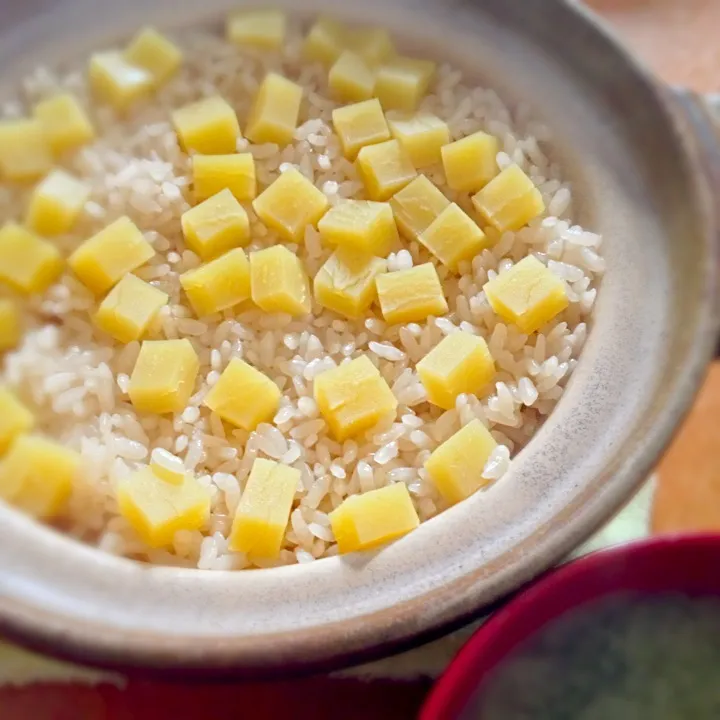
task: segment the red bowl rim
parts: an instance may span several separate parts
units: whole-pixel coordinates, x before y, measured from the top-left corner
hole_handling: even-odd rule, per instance
[[[720,574],[716,573],[720,551],[720,534],[703,533],[654,537],[594,552],[546,573],[498,611],[477,630],[453,660],[435,685],[421,711],[420,720],[455,720],[487,674],[519,644],[549,622],[571,609],[612,594],[630,592],[650,595],[660,592],[678,592],[692,596],[705,595],[720,596]]]

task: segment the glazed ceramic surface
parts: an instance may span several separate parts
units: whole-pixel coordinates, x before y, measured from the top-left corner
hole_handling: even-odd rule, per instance
[[[562,401],[500,483],[458,505],[378,553],[269,570],[223,573],[145,566],[106,555],[41,526],[5,506],[0,507],[0,631],[50,651],[101,664],[194,672],[262,674],[332,667],[384,654],[456,625],[550,566],[617,510],[647,474],[691,401],[715,345],[718,241],[711,187],[720,167],[708,118],[692,96],[679,100],[654,83],[581,10],[558,0],[478,0],[471,2],[396,0],[391,3],[290,3],[277,2],[309,14],[322,7],[350,19],[380,21],[427,53],[451,59],[513,102],[523,101],[552,128],[557,159],[564,163],[579,198],[579,221],[605,236],[604,253],[608,264],[587,346]],[[106,0],[29,0],[0,6],[0,59],[7,84],[36,65],[81,57],[147,23],[170,28],[211,20],[239,2],[176,0],[110,2]]]

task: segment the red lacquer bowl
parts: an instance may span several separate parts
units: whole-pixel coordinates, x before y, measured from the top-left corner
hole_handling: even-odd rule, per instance
[[[529,638],[549,622],[586,603],[626,591],[650,595],[665,592],[675,592],[693,596],[720,596],[720,534],[701,534],[657,537],[593,553],[547,573],[518,595],[481,626],[452,662],[436,684],[421,712],[420,720],[456,720],[492,670],[521,643]]]

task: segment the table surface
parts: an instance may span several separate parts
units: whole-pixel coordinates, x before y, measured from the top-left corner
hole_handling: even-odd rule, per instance
[[[316,679],[259,685],[182,687],[132,679],[123,691],[110,686],[51,685],[0,689],[0,714],[4,720],[123,720],[204,718],[214,720],[240,717],[245,709],[262,719],[287,716],[289,703],[293,702],[295,717],[321,720],[343,716],[344,720],[359,718],[414,718],[430,683],[426,680],[402,682],[378,680],[368,683],[348,679],[330,680]],[[720,48],[716,31],[720,24],[720,0],[588,0],[588,4],[605,16],[623,38],[650,67],[669,83],[688,86],[703,92],[720,91]],[[707,529],[720,531],[720,423],[715,422],[720,410],[720,364],[715,364],[688,420],[661,463],[652,523],[654,532]]]

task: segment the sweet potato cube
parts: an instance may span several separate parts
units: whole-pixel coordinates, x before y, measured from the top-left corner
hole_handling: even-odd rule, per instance
[[[286,313],[293,316],[307,315],[311,309],[311,294],[308,277],[299,257],[280,244],[250,254],[251,287],[252,301],[266,312]]]
[[[314,397],[323,416],[336,440],[341,442],[349,437],[354,436],[375,425],[384,417],[395,413],[398,403],[386,381],[367,356],[363,355],[357,358],[318,375],[314,383]]]
[[[497,444],[490,433],[477,418],[469,423],[434,450],[424,466],[438,491],[448,503],[454,504],[468,497],[488,483],[482,476],[484,466]]]
[[[6,455],[0,462],[0,497],[19,509],[34,517],[43,519],[55,516],[61,512],[70,494],[81,464],[81,457],[77,452],[48,439],[33,435],[20,435],[11,445]]]
[[[338,248],[328,259],[316,275],[314,282],[314,297],[319,304],[349,318],[359,317],[368,309],[376,297],[376,288],[375,279],[381,273],[386,272],[387,266],[385,259],[347,248]]]
[[[236,247],[243,247],[248,244],[250,237],[249,219],[243,206],[238,202],[229,189],[225,189],[182,214],[181,224],[185,241],[190,249],[206,261],[211,260]]]
[[[357,156],[357,166],[363,181],[367,195],[371,200],[382,201],[387,200],[411,182],[418,175],[408,155],[397,140],[391,140],[377,144],[362,147]]]
[[[151,74],[155,87],[164,83],[180,68],[183,57],[181,50],[173,42],[153,28],[147,27],[139,31],[125,50],[124,57],[131,64],[145,69]]]
[[[276,73],[271,72],[267,74],[260,86],[249,113],[245,133],[248,139],[255,143],[276,143],[280,145],[286,145],[292,141],[297,124],[303,91],[301,86]]]
[[[332,110],[332,122],[340,141],[344,156],[350,160],[355,160],[360,149],[366,146],[382,143],[391,139],[390,132],[381,106],[377,99],[371,99]]]
[[[426,230],[418,236],[418,240],[447,267],[454,271],[462,260],[470,260],[485,248],[489,246],[489,240],[475,222],[455,203],[450,203],[437,217]]]
[[[295,494],[300,478],[300,470],[269,460],[258,458],[254,462],[244,491],[236,511],[229,540],[230,550],[262,558],[277,558],[280,552]]]
[[[383,316],[388,323],[400,323],[421,322],[431,315],[439,316],[445,314],[448,310],[441,283],[433,263],[426,263],[412,268],[383,274],[376,278],[378,297]]]
[[[195,381],[200,365],[195,349],[186,337],[181,340],[145,340],[140,347],[140,351],[131,375],[128,394],[133,405],[141,412],[150,412],[160,414],[183,411],[195,387]]]
[[[227,39],[241,47],[249,47],[264,50],[277,50],[281,48],[285,39],[287,22],[286,14],[279,10],[273,9],[259,9],[233,12],[228,18],[226,29]]]
[[[377,27],[362,27],[347,30],[347,45],[371,67],[374,67],[394,54],[395,50],[390,34],[385,28]]]
[[[518,230],[543,212],[545,208],[541,193],[534,185],[531,179],[516,165],[511,165],[501,172],[472,197],[472,202],[482,217],[500,232]]]
[[[305,230],[309,225],[315,226],[326,211],[329,205],[327,197],[295,168],[288,168],[253,201],[253,207],[259,218],[270,228],[278,232],[282,238],[290,242],[303,242]]]
[[[445,145],[441,149],[442,160],[447,182],[452,189],[463,192],[475,192],[481,189],[499,173],[496,159],[499,149],[499,142],[494,136],[481,132],[477,132]]]
[[[29,202],[26,219],[26,223],[29,228],[45,236],[52,236],[62,234],[71,230],[90,195],[90,189],[88,185],[63,170],[55,169],[48,174],[34,189]]]
[[[180,412],[185,408],[194,388],[199,366],[199,362],[196,352],[188,339],[172,340],[144,341],[131,376],[128,392],[131,402],[138,411],[161,414]]]
[[[120,342],[128,343],[141,338],[161,308],[167,303],[169,298],[166,293],[133,275],[128,272],[112,289],[100,305],[93,317],[95,324],[102,330]]]
[[[0,386],[0,454],[4,454],[16,437],[30,431],[35,423],[34,415],[17,397],[11,390],[4,386]]]
[[[154,256],[154,250],[137,227],[127,216],[122,216],[79,246],[70,257],[68,261],[72,270],[85,285],[96,294],[103,294],[116,284],[124,275],[135,270]]]
[[[401,233],[409,240],[417,240],[420,234],[425,231],[444,209],[449,206],[450,202],[440,190],[429,180],[424,175],[420,175],[393,196],[390,200],[396,223]]]
[[[407,112],[414,112],[427,91],[435,73],[436,67],[435,63],[430,61],[398,56],[385,61],[378,71],[376,79],[375,93],[385,111],[395,109]]]
[[[340,23],[325,17],[320,17],[312,26],[303,44],[303,55],[306,60],[319,62],[330,68],[347,46],[348,30]]]
[[[446,123],[436,116],[427,112],[418,112],[412,115],[404,114],[396,114],[388,117],[388,124],[392,137],[398,140],[408,154],[414,166],[420,168],[436,164],[441,162],[441,148],[450,142],[450,136],[449,129]]]
[[[369,254],[385,257],[397,243],[399,238],[391,206],[387,203],[349,200],[332,207],[318,223],[318,229],[324,243],[331,245],[365,252]]]
[[[6,180],[15,181],[33,180],[46,174],[53,167],[53,159],[52,150],[42,123],[37,119],[21,119],[17,120],[0,120],[0,172]]]
[[[16,303],[8,299],[0,299],[0,352],[15,348],[19,343],[22,333],[22,329],[20,313]]]
[[[172,120],[180,143],[184,150],[209,155],[234,153],[241,135],[236,112],[223,97],[214,95],[190,104],[172,112]]]
[[[375,82],[375,73],[362,57],[354,52],[346,49],[332,66],[328,76],[328,85],[335,97],[344,102],[358,102],[372,98]]]
[[[26,294],[43,293],[60,275],[63,269],[63,260],[57,248],[49,242],[43,240],[32,232],[12,222],[8,222],[0,230],[0,281],[4,281],[17,290]]]
[[[250,431],[254,430],[259,423],[270,421],[277,411],[280,402],[281,392],[277,386],[271,379],[255,368],[239,358],[235,357],[229,363],[218,380],[205,397],[203,403],[225,421],[235,426]]]
[[[237,200],[246,201],[254,199],[256,195],[256,185],[255,162],[251,153],[236,153],[225,155],[194,155],[192,159],[193,187],[195,198],[197,202],[207,199],[227,188]]]
[[[483,289],[494,311],[508,322],[513,323],[524,333],[529,334],[535,332],[565,309],[569,303],[563,282],[538,260],[530,254],[512,267],[484,285]]]
[[[195,269],[187,271],[180,276],[180,282],[194,310],[200,318],[232,307],[248,299],[251,295],[249,262],[243,248],[234,248],[223,255]]]
[[[403,536],[419,525],[419,518],[413,504],[406,485],[402,483],[395,483],[376,490],[348,497],[340,506],[330,513],[331,526],[341,554],[374,548]]]
[[[33,111],[34,117],[41,122],[46,137],[53,151],[57,154],[73,149],[95,140],[95,130],[86,112],[75,97],[68,92],[52,96],[37,103]]]
[[[190,473],[186,474],[180,484],[169,483],[160,478],[148,467],[144,467],[121,481],[117,489],[117,499],[119,512],[132,527],[143,542],[151,547],[158,548],[171,546],[176,532],[180,530],[199,530],[205,525],[210,511],[210,495],[207,489],[200,485],[196,478]]]
[[[124,112],[133,104],[149,96],[155,82],[153,75],[146,69],[131,63],[127,60],[123,53],[116,51],[108,51],[91,55],[89,67],[89,78],[91,87],[96,96],[113,107],[118,111]]]
[[[495,374],[495,365],[485,340],[481,337],[462,331],[457,331],[445,337],[423,358],[417,363],[416,368],[421,381],[427,391],[428,401],[445,409],[454,409],[456,397],[462,393],[477,394],[491,381]]]

